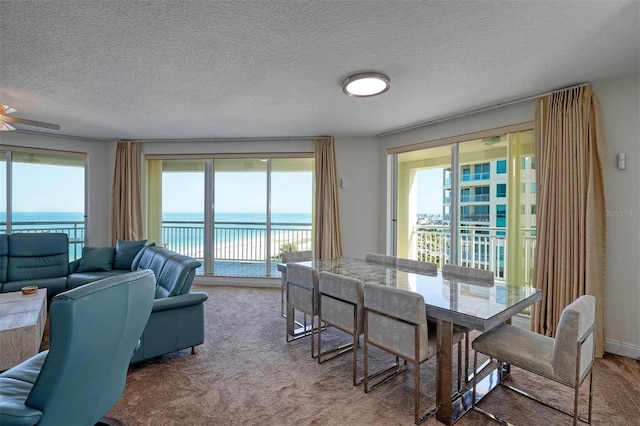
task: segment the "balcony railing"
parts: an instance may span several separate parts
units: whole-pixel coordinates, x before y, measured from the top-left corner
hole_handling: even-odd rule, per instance
[[[460,220],[462,221],[475,222],[489,222],[490,220],[490,214],[486,213],[477,213],[473,214],[461,214],[460,216]]]
[[[467,181],[487,180],[490,179],[490,173],[488,172],[478,172],[474,173],[463,173],[461,177],[461,180],[466,182]]]
[[[283,251],[311,250],[311,223],[271,223],[271,236],[268,240],[265,222],[214,222],[214,260],[244,261],[265,261],[267,257],[267,247],[270,246],[270,259],[278,259]],[[196,221],[164,221],[162,228],[163,245],[179,253],[199,259],[204,259],[204,223]]]
[[[310,223],[271,223],[271,238],[267,238],[266,223],[262,222],[216,222],[214,228],[214,259],[226,261],[263,262],[267,261],[267,246],[270,245],[270,260],[279,260],[281,253],[286,251],[311,250],[312,232]],[[174,251],[200,260],[204,259],[204,223],[200,221],[164,221],[162,227],[162,241],[159,243]],[[70,261],[81,257],[85,241],[85,230],[83,221],[59,221],[57,222],[12,222],[12,232],[32,233],[47,232],[65,233],[69,235],[69,247]],[[0,223],[0,232],[6,232],[6,223]]]
[[[462,194],[461,197],[461,202],[465,203],[476,202],[489,202],[490,200],[490,194]]]
[[[507,275],[507,239],[505,228],[464,226],[464,232],[458,235],[460,265],[476,268],[492,270],[496,279],[504,280]],[[435,263],[440,267],[445,263],[450,263],[450,227],[437,225],[414,226],[417,259]],[[522,280],[527,284],[532,284],[532,278],[535,249],[535,229],[526,228],[521,230],[520,240],[522,245],[521,250],[522,256],[518,263],[521,270]]]

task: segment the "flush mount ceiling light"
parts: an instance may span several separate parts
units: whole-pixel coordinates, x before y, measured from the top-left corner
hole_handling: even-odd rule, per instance
[[[386,92],[390,87],[390,78],[384,74],[376,72],[365,72],[352,75],[344,79],[342,84],[343,92],[348,95],[356,97],[365,97],[374,96]]]

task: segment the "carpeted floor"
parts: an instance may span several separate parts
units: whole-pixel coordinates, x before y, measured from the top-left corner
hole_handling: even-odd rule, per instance
[[[108,414],[130,425],[413,425],[413,376],[410,370],[369,394],[364,394],[362,385],[355,387],[351,385],[351,357],[346,355],[320,365],[310,358],[309,338],[285,343],[285,319],[279,315],[280,292],[275,289],[265,289],[194,286],[193,291],[206,291],[210,295],[205,305],[206,341],[196,356],[185,350],[131,366],[124,394]],[[593,425],[636,425],[640,418],[640,367],[635,360],[609,354],[596,362],[594,373]],[[550,425],[571,424],[571,418],[499,387],[481,402],[481,407],[520,425]],[[510,381],[550,402],[572,410],[572,393],[570,389],[513,368]],[[434,404],[435,360],[430,360],[421,366],[423,405],[425,409]],[[456,425],[493,425],[498,424],[477,412],[468,412]],[[586,417],[587,383],[581,391],[581,413]],[[328,329],[323,340],[343,338],[336,330]],[[375,362],[384,363],[388,359],[377,353]],[[441,424],[431,417],[423,425]]]

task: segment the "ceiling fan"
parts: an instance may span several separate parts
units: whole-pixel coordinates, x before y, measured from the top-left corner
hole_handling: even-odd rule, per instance
[[[7,115],[18,111],[13,108],[4,104],[0,104],[0,131],[10,131],[16,129],[8,123],[22,124],[32,126],[40,127],[55,130],[60,130],[60,125],[39,121],[31,120],[23,118],[13,117]]]

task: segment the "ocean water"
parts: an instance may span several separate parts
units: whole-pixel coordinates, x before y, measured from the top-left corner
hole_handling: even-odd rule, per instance
[[[83,221],[83,212],[14,212],[12,218],[12,222],[14,226],[30,226],[22,223],[27,222],[44,222],[53,223],[76,222]],[[222,224],[253,224],[264,223],[266,220],[266,215],[262,213],[216,213],[214,222]],[[274,213],[272,216],[272,225],[287,224],[311,224],[312,213]],[[190,213],[167,213],[163,214],[163,222],[203,222],[205,216],[201,213],[192,212]],[[0,212],[0,223],[6,224],[6,212]]]

